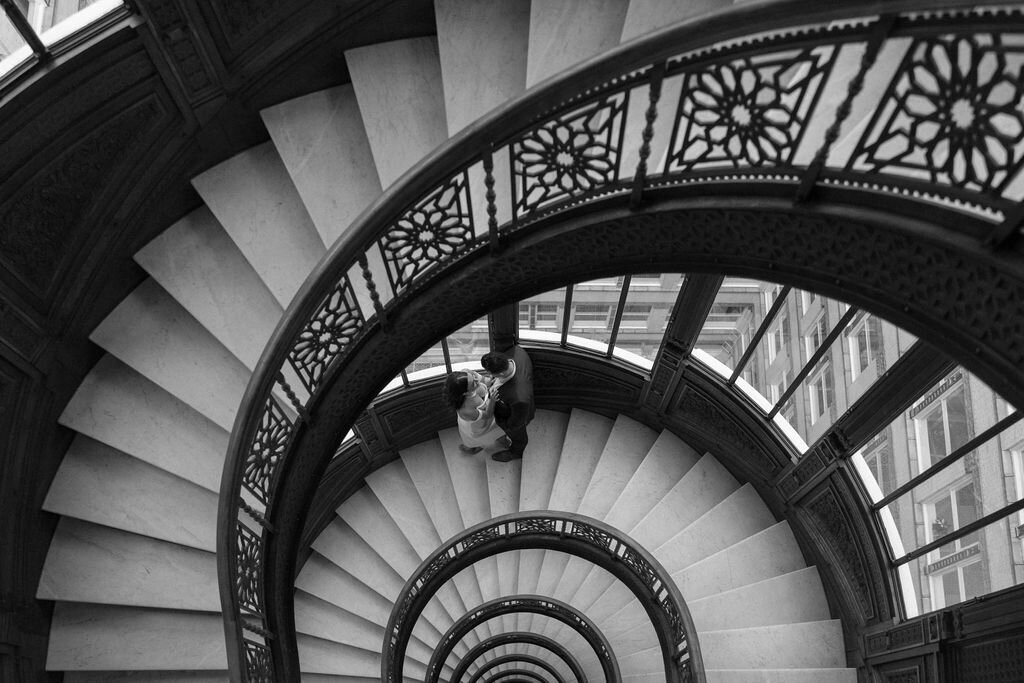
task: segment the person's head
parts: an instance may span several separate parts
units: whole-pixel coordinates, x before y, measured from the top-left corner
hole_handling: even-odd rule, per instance
[[[489,352],[481,357],[481,365],[485,370],[495,376],[500,376],[509,370],[509,359],[504,355],[497,352]]]
[[[443,394],[445,402],[451,407],[456,410],[460,408],[467,395],[476,390],[477,386],[481,380],[480,374],[474,371],[471,370],[467,371],[457,371],[450,373],[447,377],[444,387]]]

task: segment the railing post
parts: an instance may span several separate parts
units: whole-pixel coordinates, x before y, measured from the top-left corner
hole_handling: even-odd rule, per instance
[[[646,123],[642,133],[642,142],[639,152],[639,159],[634,178],[632,192],[630,199],[630,209],[637,209],[641,203],[643,190],[646,182],[648,161],[651,151],[651,143],[654,133],[654,126],[657,116],[657,107],[661,94],[661,89],[667,65],[664,60],[651,67],[649,94],[649,103],[645,115]]]

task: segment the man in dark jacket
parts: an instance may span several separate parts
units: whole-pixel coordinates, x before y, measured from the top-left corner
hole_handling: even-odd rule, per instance
[[[505,431],[510,440],[509,448],[491,455],[494,460],[504,462],[522,458],[528,442],[527,425],[533,419],[535,412],[532,366],[529,356],[520,346],[515,345],[506,352],[489,352],[481,358],[481,366],[496,378],[497,401],[494,413],[497,424]]]

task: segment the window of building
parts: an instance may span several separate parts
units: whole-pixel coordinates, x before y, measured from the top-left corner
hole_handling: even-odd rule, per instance
[[[633,328],[646,329],[648,326],[653,306],[649,304],[626,304],[623,310],[620,325],[623,328]]]
[[[983,557],[979,541],[981,532],[973,532],[942,546],[928,556],[928,562],[924,570],[929,578],[934,608],[955,604],[987,592],[987,581],[982,562]],[[930,542],[977,520],[979,516],[978,503],[973,482],[968,482],[945,492],[931,502],[925,504],[926,534]]]
[[[870,443],[864,450],[863,457],[883,495],[887,495],[895,488],[892,455],[892,449],[887,438],[879,438]]]
[[[851,379],[855,380],[874,363],[875,357],[877,340],[874,339],[875,333],[869,316],[864,316],[847,331],[847,340],[851,361],[850,367]]]
[[[769,330],[767,337],[768,339],[768,355],[769,363],[773,362],[778,355],[785,352],[788,348],[791,338],[788,319],[788,315],[784,311],[779,314],[777,319]]]
[[[820,346],[828,334],[826,316],[823,314],[816,319],[812,324],[804,336],[806,358],[809,359]]]
[[[970,439],[970,432],[964,386],[961,382],[955,387],[947,389],[936,397],[931,397],[926,408],[917,412],[914,418],[916,427],[919,461],[922,470],[936,463],[965,444]]]
[[[612,306],[605,304],[576,304],[574,307],[574,314],[573,323],[574,327],[607,327],[609,323],[612,310]]]
[[[831,364],[826,362],[811,374],[808,384],[811,424],[815,423],[822,417],[828,413],[834,402],[834,383],[831,370]]]
[[[808,291],[801,291],[800,298],[800,309],[801,315],[807,314],[818,299],[816,293]]]
[[[521,302],[519,308],[519,324],[521,329],[556,329],[558,325],[559,304],[552,303]]]

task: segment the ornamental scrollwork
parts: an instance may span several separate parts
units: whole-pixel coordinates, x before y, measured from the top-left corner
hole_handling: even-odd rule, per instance
[[[273,683],[274,679],[272,662],[270,650],[265,646],[249,640],[243,640],[246,675],[246,683]]]
[[[403,214],[379,239],[378,244],[395,294],[404,290],[425,272],[453,258],[473,245],[474,229],[467,175],[463,172],[452,177]]]
[[[852,168],[928,179],[932,183],[998,196],[1018,174],[1024,142],[1024,54],[1019,37],[994,33],[966,35],[941,35],[912,42],[870,125],[851,160]]]
[[[243,486],[265,505],[269,503],[269,493],[274,474],[283,459],[288,439],[292,431],[292,424],[273,398],[266,401],[264,410],[246,458],[243,474]]]
[[[742,57],[686,73],[679,102],[667,172],[681,172],[726,167],[733,168],[790,165],[838,51],[832,46],[818,46],[797,51]]]
[[[236,573],[235,578],[235,589],[239,605],[242,610],[256,615],[264,614],[262,600],[262,545],[259,537],[251,531],[241,522],[237,522],[235,556]]]
[[[617,177],[622,148],[625,114],[628,107],[628,94],[621,92],[601,98],[546,122],[522,134],[511,146],[515,215],[521,217],[557,201],[579,196],[612,183]]]
[[[288,360],[307,389],[312,392],[316,389],[326,370],[348,347],[363,327],[364,318],[357,303],[349,278],[344,276],[324,299],[298,335],[288,355]]]

